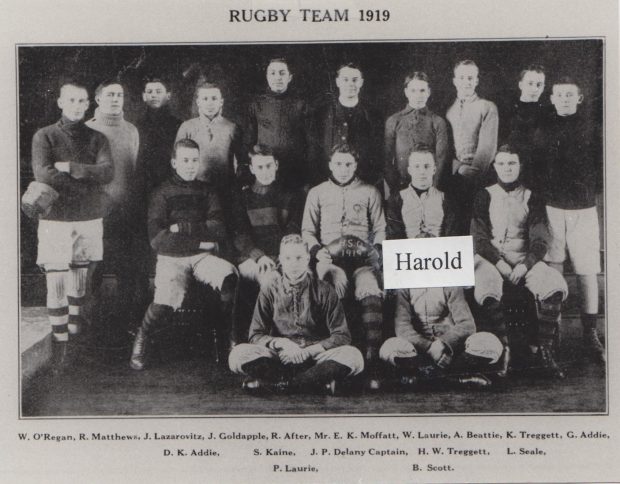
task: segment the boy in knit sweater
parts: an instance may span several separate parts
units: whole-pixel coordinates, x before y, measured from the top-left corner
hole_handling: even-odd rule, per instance
[[[196,141],[183,139],[175,143],[172,165],[176,173],[153,193],[149,206],[148,229],[151,246],[158,253],[155,280],[155,292],[153,301],[147,309],[134,342],[130,363],[131,369],[140,370],[145,368],[150,338],[175,309],[181,307],[191,277],[204,284],[210,285],[220,296],[220,311],[216,329],[222,337],[217,339],[228,345],[232,321],[233,302],[237,284],[237,271],[232,264],[216,255],[226,236],[222,212],[218,199],[212,188],[196,179],[200,168],[200,152]]]
[[[552,239],[545,261],[562,273],[567,249],[580,285],[584,348],[596,361],[605,362],[605,350],[600,341],[597,332],[598,296],[598,274],[601,270],[600,257],[600,235],[597,208],[597,197],[602,189],[603,159],[601,134],[596,130],[594,122],[577,111],[584,98],[578,84],[572,78],[562,78],[553,83],[551,101],[556,111],[537,131],[534,142],[536,147],[535,166],[540,170],[541,186],[546,199],[546,208],[552,235]]]
[[[98,106],[92,118],[86,122],[87,126],[105,135],[109,142],[114,164],[114,179],[104,187],[107,197],[107,211],[104,222],[105,267],[114,271],[117,279],[117,312],[109,321],[122,332],[127,329],[127,324],[144,311],[148,296],[148,277],[146,261],[148,247],[145,222],[146,211],[145,188],[145,173],[138,165],[139,134],[136,127],[124,119],[123,111],[125,90],[118,80],[112,79],[99,84],[95,92],[95,99]],[[95,286],[100,287],[103,270],[101,265],[95,274]]]
[[[331,172],[330,179],[311,189],[307,197],[302,224],[302,236],[310,248],[311,257],[316,260],[316,271],[319,278],[331,281],[341,299],[347,295],[350,280],[355,299],[360,306],[362,325],[351,328],[357,344],[364,349],[366,363],[369,368],[368,389],[378,389],[377,368],[379,347],[382,341],[382,301],[383,293],[379,284],[381,244],[385,238],[386,226],[381,195],[376,188],[361,181],[356,174],[358,165],[355,153],[346,146],[338,146],[334,149],[329,166]]]
[[[334,289],[327,283],[314,277],[308,267],[310,259],[307,245],[299,235],[289,234],[282,239],[279,253],[281,271],[273,272],[268,282],[262,286],[255,309],[249,333],[249,344],[239,344],[230,352],[229,365],[233,372],[247,375],[251,378],[244,383],[244,388],[250,392],[265,387],[278,390],[299,391],[314,391],[328,384],[332,395],[334,391],[334,382],[359,373],[363,370],[364,362],[359,350],[349,345],[351,338],[346,321],[344,311]]]
[[[389,117],[385,126],[385,178],[392,194],[408,186],[408,158],[412,151],[421,150],[423,145],[434,154],[436,168],[435,177],[435,186],[447,163],[449,150],[448,130],[446,121],[428,109],[427,102],[431,94],[428,76],[423,72],[413,72],[405,78],[404,87],[404,92],[409,104],[402,110]]]
[[[446,117],[451,126],[454,144],[454,158],[452,162],[452,173],[445,191],[453,200],[453,205],[458,211],[456,235],[468,235],[474,197],[479,188],[484,186],[488,169],[492,161],[497,147],[498,125],[498,115],[496,106],[492,102],[478,97],[476,90],[479,80],[479,71],[477,66],[472,60],[465,60],[455,64],[453,82],[457,92],[457,98],[453,105],[448,109]]]
[[[48,214],[41,217],[38,228],[38,253],[37,262],[46,272],[48,316],[52,327],[53,361],[56,370],[60,370],[66,365],[67,345],[69,334],[78,334],[83,321],[81,312],[86,289],[89,263],[102,260],[103,252],[103,216],[105,211],[103,186],[112,180],[114,171],[109,144],[106,137],[84,125],[83,119],[90,102],[86,87],[73,83],[66,83],[61,88],[57,103],[63,114],[59,122],[36,131],[32,141],[32,163],[35,180],[48,185],[57,191],[59,196]]]
[[[266,77],[268,85],[267,92],[256,97],[249,107],[248,112],[248,125],[245,135],[245,146],[250,147],[257,145],[261,145],[270,149],[278,161],[279,180],[286,186],[299,188],[308,184],[310,175],[306,160],[309,143],[307,137],[308,128],[307,123],[308,107],[305,101],[293,95],[290,91],[289,86],[293,78],[288,61],[282,58],[275,58],[270,60],[266,70]]]
[[[493,165],[498,177],[498,183],[480,191],[476,196],[471,227],[475,251],[475,300],[482,309],[481,324],[498,336],[504,345],[508,344],[502,302],[505,284],[525,287],[535,300],[536,314],[530,323],[538,326],[538,336],[530,342],[532,351],[538,360],[539,366],[549,371],[553,376],[563,378],[563,373],[554,361],[552,346],[560,319],[561,302],[566,299],[568,291],[564,277],[557,271],[541,261],[547,252],[550,237],[543,199],[523,186],[519,179],[520,163],[518,154],[508,145],[503,145],[498,151]]]
[[[247,172],[247,152],[243,149],[241,131],[237,125],[223,116],[222,111],[224,104],[222,89],[218,84],[206,82],[197,86],[195,98],[199,113],[198,117],[183,122],[176,135],[176,142],[187,137],[193,140],[200,146],[200,164],[197,179],[211,184],[216,190],[225,211],[230,210],[232,194],[236,184],[234,164],[236,159],[239,174]]]
[[[239,194],[233,206],[236,223],[235,244],[240,253],[239,271],[241,276],[252,281],[261,283],[275,269],[280,241],[284,235],[300,232],[303,209],[303,195],[286,190],[280,180],[279,173],[280,164],[269,147],[256,145],[250,153],[250,171],[255,178],[254,183]]]

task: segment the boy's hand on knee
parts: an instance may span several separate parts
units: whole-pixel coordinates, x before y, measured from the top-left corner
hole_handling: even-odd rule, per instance
[[[527,266],[526,268],[525,264],[520,263],[522,264],[517,264],[512,270],[509,276],[509,278],[510,282],[514,284],[518,284],[528,271]]]
[[[294,343],[290,342],[291,344],[287,344],[284,348],[279,351],[278,355],[281,361],[285,364],[300,364],[310,358],[310,353],[307,348],[302,348]]]
[[[501,259],[496,263],[496,267],[504,279],[508,279],[509,280],[512,273],[512,269],[510,265],[505,261]]]

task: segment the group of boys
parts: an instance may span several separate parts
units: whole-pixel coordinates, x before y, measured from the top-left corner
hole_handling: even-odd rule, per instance
[[[230,349],[229,369],[248,376],[244,386],[248,391],[265,388],[296,391],[325,388],[365,370],[367,389],[379,390],[386,363],[411,383],[424,375],[480,386],[490,385],[489,372],[505,377],[512,356],[506,293],[520,293],[528,303],[530,363],[559,379],[565,375],[554,359],[553,345],[559,330],[561,305],[569,292],[561,273],[567,249],[581,285],[584,346],[600,362],[606,354],[597,336],[599,237],[596,197],[601,187],[601,141],[577,112],[584,95],[572,79],[561,79],[552,85],[551,110],[540,102],[546,75],[540,66],[527,67],[520,75],[521,98],[511,109],[498,150],[499,115],[495,104],[477,96],[478,68],[473,61],[461,61],[453,69],[457,98],[444,119],[427,109],[431,83],[425,73],[415,72],[405,79],[404,92],[409,105],[386,120],[382,154],[381,123],[359,96],[364,81],[360,67],[347,63],[337,70],[338,96],[312,109],[288,89],[293,77],[286,59],[271,59],[266,72],[268,91],[250,103],[246,133],[221,114],[224,102],[220,85],[206,82],[196,88],[197,117],[181,123],[169,111],[170,87],[159,79],[148,80],[142,96],[147,108],[137,128],[123,118],[123,86],[117,81],[106,81],[94,92],[98,107],[90,121],[83,122],[89,102],[87,89],[76,83],[63,84],[58,101],[62,119],[34,134],[32,156],[35,182],[24,197],[24,208],[39,214],[39,263],[46,272],[48,312],[53,334],[55,366],[65,365],[69,335],[78,334],[84,322],[82,310],[89,271],[103,256],[104,238],[120,244],[118,273],[121,320],[133,317],[148,288],[146,235],[157,255],[155,292],[134,338],[130,366],[137,371],[145,368],[152,338],[175,310],[181,307],[192,280],[209,285],[219,297],[216,326],[223,349]],[[382,289],[381,243],[389,239],[472,234],[474,239],[476,285],[469,303],[462,287],[396,290],[394,318],[384,318],[389,299]],[[248,331],[239,330],[234,309],[242,298],[254,307]],[[239,297],[239,286],[244,282],[254,289]],[[142,197],[149,193],[148,213]]]

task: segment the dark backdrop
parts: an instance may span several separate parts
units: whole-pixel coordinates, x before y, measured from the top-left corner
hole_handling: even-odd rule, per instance
[[[495,102],[502,113],[505,106],[518,96],[518,73],[528,64],[539,63],[545,66],[547,73],[546,89],[542,99],[547,101],[553,79],[566,75],[573,76],[582,87],[585,101],[580,108],[596,126],[602,125],[603,101],[603,40],[582,40],[344,43],[257,45],[253,44],[209,45],[19,46],[18,51],[19,73],[19,111],[20,185],[23,192],[32,178],[30,163],[30,143],[35,130],[57,121],[59,113],[56,103],[60,86],[65,79],[79,79],[90,89],[91,106],[85,118],[90,117],[96,106],[93,96],[94,89],[101,81],[111,77],[119,77],[126,86],[125,115],[129,121],[137,119],[141,111],[142,80],[147,74],[170,79],[173,90],[172,108],[180,118],[187,119],[196,115],[192,100],[194,87],[201,76],[224,83],[224,115],[241,124],[245,107],[252,96],[266,89],[264,69],[269,58],[284,56],[289,59],[294,78],[290,88],[311,102],[335,90],[335,70],[344,60],[360,63],[365,80],[361,96],[373,105],[385,118],[404,107],[406,102],[402,89],[403,76],[412,69],[425,71],[430,76],[432,93],[428,106],[442,116],[456,96],[452,81],[452,67],[457,60],[473,59],[480,68],[479,95]],[[25,217],[21,218],[21,269],[28,272],[34,269],[36,257],[36,226]]]

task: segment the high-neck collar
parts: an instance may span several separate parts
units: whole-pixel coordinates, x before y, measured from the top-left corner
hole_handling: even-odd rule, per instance
[[[342,102],[340,96],[338,99],[338,104],[343,107],[341,108],[348,109],[355,109],[360,104],[360,100],[358,96],[358,98],[356,98],[355,104],[349,105],[350,104],[345,104]]]
[[[521,184],[520,180],[518,178],[516,181],[509,183],[505,183],[498,179],[498,183],[501,188],[508,193],[509,193],[513,191],[518,188]]]
[[[306,270],[303,275],[300,276],[297,280],[293,281],[288,278],[284,273],[282,277],[283,284],[285,291],[299,291],[305,288],[308,284],[310,275],[308,270]]]
[[[463,105],[472,103],[473,102],[479,99],[477,93],[475,93],[471,96],[470,96],[463,98],[459,98],[457,95],[457,102]]]
[[[93,118],[96,121],[101,123],[106,126],[112,126],[116,127],[120,126],[123,120],[123,112],[116,114],[102,113],[99,107],[95,111]]]
[[[260,195],[264,195],[271,191],[272,188],[276,182],[277,181],[275,181],[269,185],[264,185],[257,180],[256,179],[254,183],[251,187],[252,192],[257,194]]]
[[[267,87],[266,94],[271,97],[277,99],[283,99],[289,97],[290,90],[288,87],[284,92],[278,93],[277,93],[271,90],[271,88]]]
[[[415,108],[408,104],[407,103],[406,109],[405,107],[406,114],[412,113],[419,114],[423,115],[428,113],[428,108],[429,107],[425,106],[421,108]]]
[[[428,193],[428,192],[430,189],[430,187],[422,190],[415,187],[411,184],[410,185],[411,187],[418,196],[418,197],[422,198],[421,197],[424,193]]]
[[[341,183],[336,180],[330,172],[329,179],[330,181],[336,185],[340,187],[346,187],[351,185],[355,183],[358,179],[357,175],[355,175],[348,181],[344,183]]]
[[[167,104],[158,108],[153,108],[147,105],[146,108],[145,112],[145,116],[148,118],[159,118],[164,117],[170,115],[170,109],[168,105]]]
[[[173,183],[180,186],[189,187],[194,185],[201,182],[199,182],[199,181],[195,179],[196,180],[187,181],[180,177],[176,171],[173,174],[171,179]]]
[[[84,126],[84,119],[82,119],[75,121],[70,120],[63,115],[58,123],[63,130],[72,132],[81,128]]]

